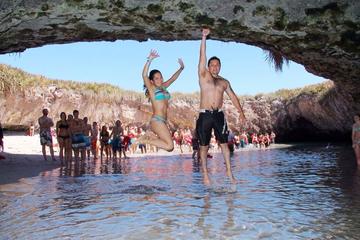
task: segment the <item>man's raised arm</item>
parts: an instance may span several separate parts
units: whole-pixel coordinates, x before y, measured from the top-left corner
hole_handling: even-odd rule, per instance
[[[201,77],[205,77],[206,71],[206,39],[210,32],[210,30],[208,29],[203,29],[202,32],[202,37],[200,49],[200,55],[198,68],[199,80]]]

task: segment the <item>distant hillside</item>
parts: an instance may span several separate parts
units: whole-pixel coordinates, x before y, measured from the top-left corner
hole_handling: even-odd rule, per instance
[[[79,109],[81,117],[87,116],[90,121],[97,121],[103,124],[112,124],[117,119],[121,119],[124,124],[134,124],[140,126],[147,127],[151,114],[151,106],[142,92],[127,91],[108,84],[86,83],[79,83],[71,81],[54,80],[41,76],[29,74],[21,70],[5,65],[0,65],[0,119],[3,124],[12,125],[30,125],[31,121],[36,124],[43,108],[49,108],[51,117],[56,121],[61,111],[70,113],[75,109]],[[345,139],[350,130],[354,102],[344,93],[338,90],[330,80],[324,83],[291,90],[280,90],[271,94],[259,94],[255,96],[238,96],[244,107],[249,124],[245,129],[249,131],[263,132],[276,131],[282,140],[299,140],[306,139],[321,140],[333,134]],[[186,127],[194,128],[195,119],[199,108],[199,93],[192,94],[172,93],[168,118],[171,128]],[[229,99],[225,98],[224,105],[229,127],[236,132],[242,129],[238,124],[239,115]]]

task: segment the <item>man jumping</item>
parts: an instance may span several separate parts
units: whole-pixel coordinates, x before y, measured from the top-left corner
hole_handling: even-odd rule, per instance
[[[207,156],[212,129],[214,129],[215,136],[220,145],[226,165],[227,176],[229,177],[232,183],[237,183],[232,173],[230,162],[230,153],[227,142],[228,142],[228,132],[226,120],[222,109],[224,92],[226,92],[232,102],[239,112],[240,116],[240,124],[245,123],[245,115],[238,99],[236,95],[231,87],[230,82],[219,75],[221,64],[220,59],[216,57],[211,57],[208,62],[206,68],[206,39],[210,32],[210,29],[203,29],[200,50],[200,55],[198,69],[200,92],[200,104],[199,117],[196,124],[196,130],[199,138],[200,146],[200,159],[202,164],[202,168],[204,176],[204,184],[210,184],[207,168]]]

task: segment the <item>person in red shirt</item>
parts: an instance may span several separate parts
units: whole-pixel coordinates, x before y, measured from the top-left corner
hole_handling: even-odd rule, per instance
[[[126,152],[129,148],[129,146],[131,138],[126,134],[123,136],[122,145],[122,152],[124,156],[125,159],[129,157],[126,156]],[[120,157],[121,159],[121,155],[120,153]]]

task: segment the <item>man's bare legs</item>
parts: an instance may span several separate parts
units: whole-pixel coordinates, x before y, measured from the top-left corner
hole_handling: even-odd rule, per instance
[[[42,150],[43,156],[45,161],[47,161],[46,150],[46,145],[42,145]]]
[[[222,150],[223,156],[225,161],[226,167],[227,176],[228,176],[233,184],[237,183],[236,182],[236,180],[233,175],[231,167],[230,158],[230,151],[227,143],[223,143],[225,144],[220,144],[220,146]]]
[[[204,184],[206,185],[210,185],[211,183],[208,173],[207,166],[207,157],[209,146],[200,146],[200,152],[199,150],[201,164],[204,177]]]
[[[207,157],[209,146],[200,146],[200,159],[204,176],[204,184],[208,185],[212,184],[211,183],[208,173],[207,166]],[[230,179],[231,183],[236,184],[236,180],[233,175],[231,167],[230,158],[230,151],[228,147],[227,143],[223,143],[225,144],[220,144],[220,146],[222,150],[223,155],[226,166],[226,171],[227,175]]]
[[[84,163],[86,159],[86,149],[84,148],[80,150],[81,162]]]
[[[43,156],[45,161],[47,161],[46,152],[46,145],[44,145],[46,144],[42,145],[42,150]],[[49,146],[50,150],[50,153],[53,161],[57,161],[56,160],[54,156],[54,151],[52,146]]]
[[[91,151],[92,150],[88,149],[86,151],[87,155],[86,153],[87,157],[87,159],[90,160],[91,152]]]

